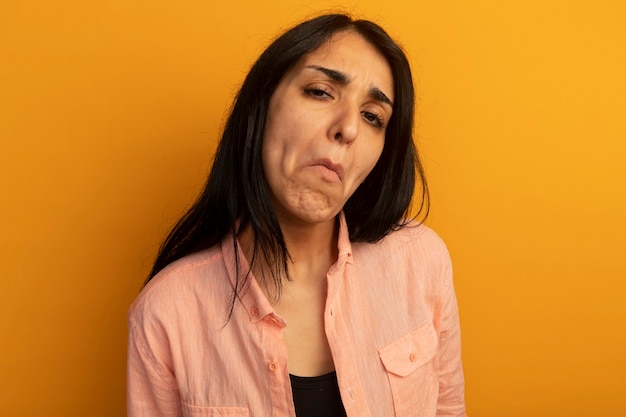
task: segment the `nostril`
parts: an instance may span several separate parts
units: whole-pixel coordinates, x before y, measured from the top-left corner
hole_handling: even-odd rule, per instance
[[[341,132],[337,132],[334,136],[334,137],[336,140],[340,140],[342,137],[342,136]]]

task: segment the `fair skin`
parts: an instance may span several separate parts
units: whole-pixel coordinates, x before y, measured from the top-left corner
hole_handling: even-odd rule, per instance
[[[289,266],[290,280],[284,280],[280,298],[274,303],[275,311],[287,321],[284,336],[288,351],[290,373],[302,376],[322,375],[335,369],[324,329],[324,312],[326,300],[326,274],[337,257],[337,216],[349,198],[372,170],[382,152],[385,140],[385,129],[392,113],[394,84],[391,70],[383,56],[356,32],[342,32],[336,34],[320,48],[305,56],[285,74],[270,101],[263,146],[263,165],[273,204],[291,259]],[[276,292],[274,288],[264,288],[268,296]]]

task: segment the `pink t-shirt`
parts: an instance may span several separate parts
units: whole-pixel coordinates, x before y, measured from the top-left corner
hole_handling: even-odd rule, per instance
[[[327,273],[328,291],[325,312],[325,329],[336,369],[341,396],[347,415],[351,417],[465,416],[463,371],[461,361],[460,328],[449,256],[444,244],[434,232],[425,226],[412,225],[394,232],[376,244],[350,243],[345,220],[342,216],[338,242],[338,259]],[[128,360],[128,416],[216,416],[291,417],[295,416],[287,364],[287,349],[282,337],[287,322],[277,314],[253,277],[246,292],[235,304],[232,316],[227,323],[229,301],[235,279],[235,255],[231,236],[227,236],[221,244],[172,263],[151,280],[130,308]]]

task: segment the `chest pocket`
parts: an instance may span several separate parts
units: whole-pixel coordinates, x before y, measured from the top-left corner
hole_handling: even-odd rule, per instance
[[[184,417],[249,417],[249,412],[247,408],[237,407],[216,407],[196,406],[192,406],[187,404],[183,404],[182,409],[182,413]]]
[[[379,356],[386,371],[393,398],[395,414],[396,417],[418,416],[434,416],[436,412],[437,397],[438,393],[437,363],[438,339],[437,333],[431,323],[427,324],[411,332],[378,350]]]

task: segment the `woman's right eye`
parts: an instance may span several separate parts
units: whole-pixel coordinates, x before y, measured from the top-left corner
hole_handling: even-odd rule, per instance
[[[318,99],[332,98],[332,97],[328,91],[322,88],[318,87],[306,87],[308,88],[304,88],[304,92],[308,95]]]

